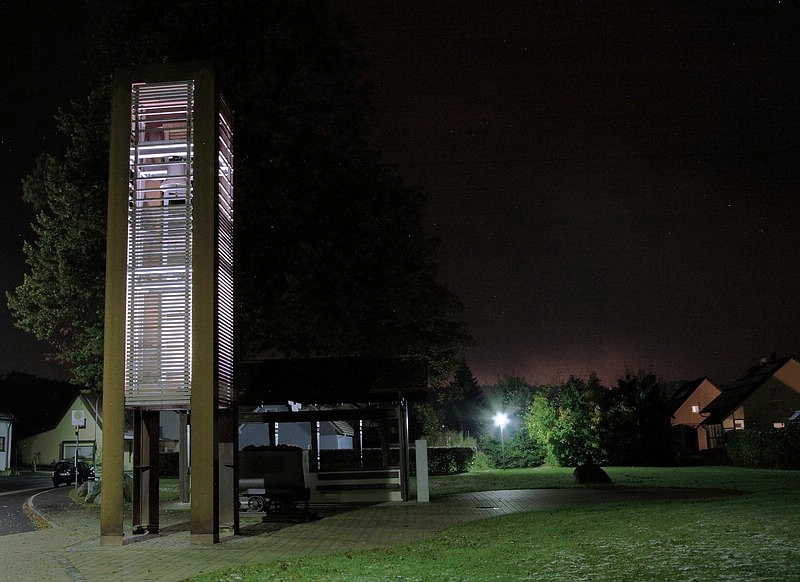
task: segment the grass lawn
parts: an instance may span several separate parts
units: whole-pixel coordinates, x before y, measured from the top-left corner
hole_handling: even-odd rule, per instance
[[[618,486],[713,487],[751,491],[751,495],[702,500],[663,501],[650,503],[625,503],[500,516],[463,524],[423,541],[400,547],[267,563],[253,567],[228,570],[192,579],[200,581],[314,580],[418,580],[425,581],[494,580],[600,581],[609,580],[699,580],[729,581],[800,580],[800,472],[759,470],[724,467],[692,468],[610,468],[606,470]],[[542,468],[526,470],[490,471],[432,478],[432,498],[454,492],[545,487],[574,487],[569,469]]]

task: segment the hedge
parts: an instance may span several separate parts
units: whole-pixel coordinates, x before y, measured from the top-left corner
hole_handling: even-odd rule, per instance
[[[382,467],[383,452],[379,449],[363,449],[361,456],[354,449],[343,449],[341,450],[320,450],[320,468],[324,471],[351,470],[361,468],[374,469]],[[428,447],[428,461],[429,473],[433,475],[441,475],[461,473],[469,471],[477,450],[473,447]],[[159,476],[164,477],[177,477],[179,464],[178,453],[159,453]],[[396,447],[389,450],[389,466],[399,467],[399,451]],[[410,470],[415,473],[415,450],[412,446],[410,453]]]
[[[469,471],[477,450],[473,447],[428,447],[428,463],[429,473],[433,475],[441,475],[461,473]],[[382,453],[380,449],[364,449],[360,459],[358,453],[350,448],[342,450],[320,450],[321,470],[347,470],[361,468],[381,468]],[[389,466],[399,466],[399,450],[393,447],[389,452]],[[413,474],[416,470],[415,463],[416,458],[415,447],[410,448],[410,469]]]
[[[428,470],[431,475],[447,475],[468,472],[474,460],[476,452],[476,447],[429,447],[427,451],[428,455]]]
[[[751,467],[789,469],[800,469],[800,425],[792,424],[782,429],[750,429],[730,431],[725,434],[725,448],[730,462],[735,465]]]
[[[378,469],[383,467],[383,453],[381,449],[373,448],[363,449],[361,453],[353,449],[326,449],[320,450],[320,470],[324,471],[351,470],[362,468],[369,469]],[[388,466],[399,466],[399,450],[393,447],[389,452]]]

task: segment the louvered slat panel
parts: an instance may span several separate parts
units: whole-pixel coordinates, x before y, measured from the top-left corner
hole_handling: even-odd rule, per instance
[[[135,85],[132,90],[131,181],[129,204],[129,233],[125,405],[147,408],[189,407],[191,394],[192,220],[192,165],[193,81]]]

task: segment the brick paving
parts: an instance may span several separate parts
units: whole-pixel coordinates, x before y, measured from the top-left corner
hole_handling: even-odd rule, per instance
[[[392,502],[350,509],[311,507],[324,517],[306,524],[287,521],[262,523],[257,514],[242,514],[241,535],[225,537],[219,544],[207,545],[189,542],[189,504],[163,503],[160,518],[162,530],[159,534],[126,535],[122,548],[101,546],[99,542],[99,513],[76,504],[55,503],[49,500],[47,491],[32,498],[33,509],[53,526],[39,531],[3,536],[0,540],[0,580],[29,581],[41,580],[74,582],[91,581],[177,581],[223,568],[308,555],[354,551],[408,543],[433,535],[462,522],[510,513],[525,512],[600,503],[712,496],[721,492],[702,490],[640,489],[619,487],[539,490],[512,490],[459,494],[434,499],[430,503]],[[124,531],[132,531],[128,520]]]

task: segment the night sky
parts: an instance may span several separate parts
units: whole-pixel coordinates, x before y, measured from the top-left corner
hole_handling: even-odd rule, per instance
[[[25,3],[12,0],[0,0],[0,22],[4,25],[0,37],[0,199],[3,203],[0,216],[0,374],[18,371],[55,379],[68,378],[70,373],[54,362],[48,361],[42,355],[50,350],[49,346],[15,327],[4,293],[20,284],[26,268],[22,248],[23,240],[32,240],[30,227],[35,215],[21,200],[22,193],[21,180],[34,169],[36,157],[44,150],[58,152],[63,140],[57,134],[54,118],[58,108],[86,93],[80,65],[83,53],[84,31],[87,15],[82,11],[88,3],[50,1]]]
[[[800,221],[799,121],[800,19],[793,3],[683,3],[684,7],[623,8],[622,2],[507,2],[424,0],[382,3],[337,0],[353,17],[369,50],[375,92],[374,145],[410,184],[420,188],[431,198],[425,227],[442,241],[437,256],[441,281],[464,302],[467,327],[477,342],[465,357],[480,382],[491,383],[500,375],[515,374],[537,383],[596,371],[607,386],[627,369],[648,369],[671,381],[708,375],[719,382],[730,382],[766,353],[800,353],[796,331],[800,325],[797,228]],[[80,16],[59,7],[57,15],[17,16],[15,33],[3,39],[3,126],[0,142],[2,289],[15,287],[23,271],[21,244],[32,216],[19,200],[19,180],[32,169],[36,153],[53,142],[52,116],[57,105],[80,93],[68,60],[81,43],[76,27],[67,35],[57,22],[79,24]],[[0,374],[14,369],[53,376],[54,368],[41,363],[42,346],[13,327],[4,302],[0,318]],[[7,1],[0,21],[9,22]]]
[[[796,8],[777,3],[749,3],[750,9],[735,9],[736,3],[686,3],[687,8],[625,9],[620,2],[564,2],[545,9],[540,2],[411,1],[391,9],[359,8],[355,14],[371,53],[376,90],[375,144],[407,180],[431,196],[429,228],[442,241],[439,256],[441,280],[463,300],[475,345],[466,360],[481,382],[493,382],[498,375],[515,374],[537,382],[597,371],[607,385],[627,369],[649,369],[669,380],[706,376],[729,382],[765,354],[798,352],[798,243],[798,81],[800,41]]]

